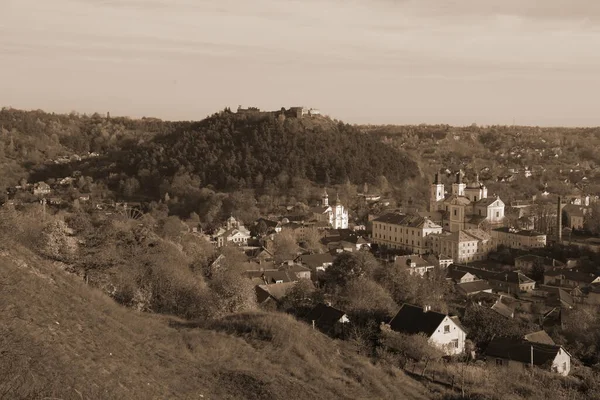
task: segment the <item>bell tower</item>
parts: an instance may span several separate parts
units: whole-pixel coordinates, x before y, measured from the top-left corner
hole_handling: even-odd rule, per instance
[[[434,181],[431,186],[430,191],[430,199],[429,212],[438,211],[438,203],[444,200],[444,186],[441,182],[440,175],[438,171],[435,175]]]

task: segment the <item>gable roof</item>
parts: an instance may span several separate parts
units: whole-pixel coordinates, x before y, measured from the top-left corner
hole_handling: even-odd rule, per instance
[[[334,326],[345,314],[344,312],[336,308],[327,305],[322,303],[319,303],[312,309],[306,317],[307,321],[311,323],[315,320],[315,325],[322,331],[326,333],[330,331]]]
[[[499,202],[499,205],[504,205],[504,204],[500,198],[494,197],[487,197],[489,198],[485,198],[478,200],[480,201],[475,202],[475,205],[481,207],[488,207],[490,206],[497,201]]]
[[[502,296],[500,296],[496,302],[492,305],[491,309],[503,316],[510,319],[514,318],[514,314],[515,310],[510,306],[502,302]]]
[[[481,292],[492,289],[488,282],[484,280],[474,280],[476,281],[460,283],[456,285],[457,290],[467,295],[471,294],[475,294]]]
[[[540,330],[540,331],[530,333],[525,335],[524,338],[526,341],[531,342],[551,345],[555,345],[555,343],[551,337],[544,330]]]
[[[543,291],[548,293],[548,298],[553,305],[560,306],[565,306],[569,308],[573,307],[575,303],[573,298],[570,293],[560,287],[544,285],[538,285],[539,290]]]
[[[256,290],[257,302],[260,304],[266,301],[270,298],[279,301],[286,295],[288,290],[295,285],[296,282],[286,282],[284,283],[273,284],[267,285],[257,285],[255,289]]]
[[[487,356],[516,361],[523,363],[531,363],[531,351],[533,347],[533,364],[537,366],[543,366],[553,361],[556,357],[560,350],[564,350],[560,345],[553,345],[530,342],[523,339],[497,338],[490,342],[485,352]]]
[[[299,261],[304,264],[311,268],[321,267],[324,264],[333,263],[334,257],[329,253],[323,253],[321,254],[307,254],[301,255],[296,258],[296,261]]]
[[[414,334],[423,333],[429,336],[433,334],[447,316],[446,314],[433,311],[424,311],[422,307],[404,303],[396,314],[389,323],[392,330],[408,334]]]

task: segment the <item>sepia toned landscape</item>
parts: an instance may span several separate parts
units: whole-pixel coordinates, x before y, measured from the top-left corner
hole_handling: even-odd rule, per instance
[[[600,60],[591,49],[600,45],[597,23],[600,8],[592,1],[454,1],[336,1],[167,1],[8,0],[0,8],[0,142],[0,399],[478,399],[600,399],[600,120],[595,106]]]

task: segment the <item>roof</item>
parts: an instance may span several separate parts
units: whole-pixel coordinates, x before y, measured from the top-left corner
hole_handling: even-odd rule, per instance
[[[503,227],[494,229],[495,231],[513,234],[521,236],[527,236],[531,237],[536,236],[545,236],[547,235],[533,230],[516,230],[512,228],[506,227]]]
[[[475,294],[487,290],[491,290],[491,288],[487,281],[483,280],[476,280],[476,281],[460,283],[455,286],[460,291],[466,294]]]
[[[444,204],[455,205],[470,205],[471,201],[467,198],[468,197],[455,195],[454,194],[446,197],[444,201]]]
[[[531,342],[551,345],[555,345],[555,343],[551,337],[543,330],[535,332],[533,332],[525,335],[524,338],[526,341]]]
[[[278,281],[288,282],[292,282],[297,281],[297,277],[293,274],[290,274],[286,271],[276,270],[270,269],[272,270],[251,270],[245,271],[245,275],[249,278],[253,279],[258,278],[262,279],[265,283],[270,284],[270,283],[274,284]]]
[[[531,363],[531,351],[533,347],[533,364],[537,366],[543,366],[554,361],[559,351],[563,350],[561,346],[529,342],[523,339],[496,338],[490,342],[485,352],[486,356],[517,361],[523,363]]]
[[[416,228],[425,229],[438,228],[442,228],[436,224],[428,218],[417,214],[388,213],[373,220],[376,222],[379,222]]]
[[[478,200],[480,201],[475,202],[475,205],[479,207],[487,207],[493,204],[494,202],[499,201],[502,203],[504,203],[497,197],[487,197],[489,198],[485,198]]]
[[[433,311],[424,311],[422,307],[407,304],[403,304],[397,314],[392,319],[390,322],[390,326],[392,330],[408,334],[414,334],[423,333],[429,336],[433,334],[447,316],[446,314]]]
[[[491,309],[495,311],[499,314],[507,318],[514,318],[514,314],[515,310],[513,308],[506,304],[502,302],[502,296],[500,296],[500,298],[492,305]]]
[[[257,285],[256,290],[257,300],[259,304],[264,302],[269,298],[273,298],[274,300],[279,301],[286,295],[288,290],[295,285],[296,282],[284,282],[286,283],[281,283],[265,285]]]
[[[581,271],[563,268],[554,268],[546,271],[543,275],[551,277],[564,276],[568,280],[587,284],[591,284],[595,280],[598,278],[598,275],[593,273],[588,273]]]
[[[404,266],[408,265],[409,262],[417,264],[416,265],[416,267],[431,267],[435,266],[418,255],[407,255],[405,256],[397,256],[395,259],[395,264],[398,264]]]
[[[322,303],[319,303],[310,311],[306,318],[309,322],[315,321],[315,325],[321,330],[326,333],[330,331],[334,326],[345,314],[344,312],[336,308],[326,305]]]
[[[301,262],[306,265],[310,268],[314,268],[322,266],[324,264],[333,263],[334,257],[329,253],[324,253],[322,254],[308,254],[297,256],[296,260]]]
[[[560,287],[544,285],[538,285],[538,289],[547,293],[550,301],[555,300],[556,306],[566,306],[572,308],[575,303],[570,293]]]
[[[329,206],[325,207],[326,206],[315,206],[317,207],[312,207],[308,210],[310,210],[310,212],[317,214],[323,214],[329,210],[330,208]]]
[[[447,268],[449,269],[446,269],[446,277],[453,280],[458,281],[462,279],[465,275],[470,274],[469,272],[451,268]]]

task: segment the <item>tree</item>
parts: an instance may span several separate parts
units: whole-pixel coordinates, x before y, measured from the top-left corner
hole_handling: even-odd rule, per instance
[[[425,361],[425,365],[422,372],[424,376],[429,362],[441,358],[443,354],[442,350],[434,346],[429,342],[429,338],[424,334],[419,334],[411,335],[390,331],[383,334],[382,343],[393,352],[398,353],[403,359],[403,363],[404,365],[409,358],[417,362]]]
[[[255,286],[250,279],[245,278],[238,273],[225,271],[221,271],[213,276],[209,282],[209,286],[215,295],[215,303],[214,316],[254,310],[257,308]]]
[[[127,197],[132,197],[139,191],[140,187],[139,181],[134,177],[130,177],[132,178],[128,178],[124,181],[122,181],[121,186],[121,190],[123,195]]]
[[[298,316],[301,316],[310,311],[315,304],[322,300],[320,294],[315,287],[312,281],[308,279],[300,279],[295,285],[288,290],[282,301],[282,306],[286,311],[291,312]]]
[[[316,253],[323,253],[325,247],[321,243],[322,234],[315,228],[310,228],[305,231],[303,243],[303,247],[311,252]]]
[[[506,337],[519,338],[526,334],[527,328],[520,326],[514,319],[509,319],[486,307],[475,304],[471,304],[466,308],[464,316],[461,321],[469,333],[469,339],[473,341],[480,349],[484,349],[491,340],[496,337]]]
[[[291,259],[295,259],[298,253],[298,248],[295,235],[293,231],[289,229],[284,229],[276,235],[275,235],[273,243],[274,249],[274,258],[276,262],[280,263]]]
[[[387,320],[397,311],[398,307],[391,296],[382,286],[370,279],[362,277],[348,282],[341,295],[342,307],[346,312],[353,315],[352,321],[374,319],[378,321]]]
[[[345,287],[348,282],[363,277],[368,276],[374,269],[376,262],[371,254],[362,252],[354,253],[345,252],[340,255],[334,260],[333,264],[326,269],[323,278],[328,289],[332,290]]]

